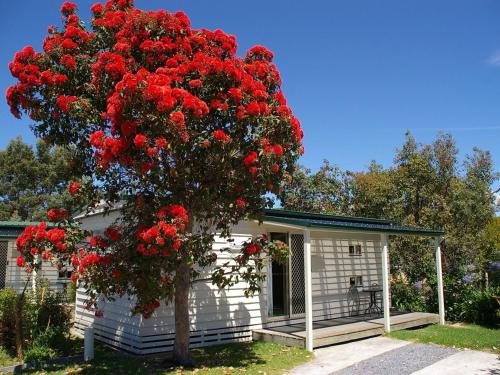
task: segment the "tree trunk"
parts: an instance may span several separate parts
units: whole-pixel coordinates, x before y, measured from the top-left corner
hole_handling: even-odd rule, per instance
[[[16,348],[16,354],[19,359],[23,359],[23,346],[24,342],[23,321],[23,313],[26,289],[29,281],[28,279],[25,284],[22,293],[17,296],[16,304],[15,309],[15,315],[14,320],[15,320],[16,342],[15,340]]]
[[[177,363],[184,366],[191,366],[192,364],[189,353],[189,339],[190,335],[189,312],[189,306],[188,302],[190,287],[191,269],[188,263],[185,260],[179,267],[176,272],[175,281],[175,330],[174,353],[174,358]]]

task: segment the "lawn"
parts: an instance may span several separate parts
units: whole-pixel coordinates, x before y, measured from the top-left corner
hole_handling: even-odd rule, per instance
[[[431,325],[424,328],[409,330],[403,330],[390,333],[390,337],[410,341],[424,343],[430,343],[457,348],[464,348],[491,352],[500,354],[500,329],[491,328],[470,324],[455,324],[446,326],[436,325]]]
[[[0,348],[0,367],[4,367],[16,364],[20,362],[14,357],[8,353],[2,348]]]
[[[31,372],[34,374],[38,373],[63,375],[64,374],[101,374],[105,373],[122,374],[195,374],[199,375],[268,374],[281,374],[285,371],[305,362],[312,358],[312,354],[302,349],[287,347],[271,343],[257,342],[237,343],[192,350],[195,367],[189,370],[174,366],[164,356],[148,357],[138,357],[127,355],[100,345],[96,345],[96,359],[90,364],[57,365],[39,372]]]

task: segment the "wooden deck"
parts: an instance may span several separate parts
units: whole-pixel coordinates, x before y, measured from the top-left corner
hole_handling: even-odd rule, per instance
[[[340,343],[383,334],[384,332],[384,324],[383,317],[358,316],[356,317],[347,317],[318,321],[313,322],[313,332],[314,348],[318,347]],[[264,329],[259,329],[253,330],[253,340],[259,340],[278,343],[290,346],[305,348],[305,323],[280,326]],[[391,330],[393,331],[432,324],[440,322],[437,314],[414,312],[416,313],[403,313],[393,312],[391,315]]]

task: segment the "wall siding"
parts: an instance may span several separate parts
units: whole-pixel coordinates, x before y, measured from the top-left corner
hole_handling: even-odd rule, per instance
[[[18,292],[22,292],[27,279],[32,277],[26,273],[23,268],[18,267],[16,263],[16,259],[19,254],[16,247],[16,239],[8,239],[8,251],[7,256],[8,262],[6,272],[6,277],[5,288],[12,288]],[[56,267],[49,262],[43,262],[41,270],[39,272],[39,277],[47,282],[52,290],[63,291],[65,288],[68,281],[67,279],[59,279],[57,267]],[[28,286],[31,287],[31,281]]]
[[[351,276],[362,276],[364,286],[375,284],[382,285],[380,247],[380,235],[375,235],[340,233],[331,233],[326,232],[312,234],[311,246],[312,252],[312,278],[313,300],[313,317],[323,319],[349,315],[346,294],[350,286],[349,282]],[[362,245],[362,256],[349,256],[349,245]],[[367,300],[368,296],[361,292],[362,302]],[[366,308],[363,302],[361,308]]]
[[[380,235],[360,234],[349,232],[319,232],[312,234],[312,261],[313,313],[314,319],[318,320],[347,315],[348,311],[345,295],[349,287],[349,276],[363,276],[364,285],[381,284]],[[262,285],[261,293],[249,298],[244,297],[245,283],[240,283],[229,289],[221,291],[207,281],[194,284],[190,296],[191,348],[230,342],[251,341],[253,329],[304,321],[303,317],[278,317],[268,318],[267,313],[267,282]],[[93,312],[86,310],[83,306],[86,297],[83,289],[77,292],[76,328],[81,330],[93,324],[98,339],[127,351],[139,354],[148,354],[173,350],[175,330],[173,305],[162,306],[148,319],[130,315],[130,311],[133,305],[133,299],[121,298],[113,302],[103,303],[104,318],[95,318]],[[284,231],[268,226],[260,226],[252,222],[241,222],[233,228],[233,243],[217,236],[213,247],[215,252],[223,248],[231,247],[237,252],[241,243],[258,234],[273,231]],[[362,256],[352,257],[348,254],[349,245],[361,244],[363,249]],[[90,218],[88,228],[99,229],[98,216]],[[222,265],[228,258],[221,254],[217,262]],[[81,219],[85,227],[87,219]],[[107,218],[106,225],[112,223]]]

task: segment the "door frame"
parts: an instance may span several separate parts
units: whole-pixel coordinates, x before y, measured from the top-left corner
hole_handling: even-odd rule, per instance
[[[278,320],[294,318],[302,318],[305,316],[305,312],[303,313],[293,313],[292,298],[292,276],[291,256],[288,256],[285,264],[285,268],[287,273],[287,287],[286,292],[287,306],[288,310],[285,315],[274,316],[272,315],[273,309],[273,299],[272,266],[272,262],[270,259],[268,263],[267,278],[267,286],[268,290],[267,295],[267,308],[268,312],[267,317],[268,320]],[[271,233],[283,233],[287,235],[287,245],[291,247],[291,235],[294,234],[303,235],[303,233],[298,232],[294,233],[288,232],[268,231],[267,234],[270,239],[271,237]]]
[[[293,274],[293,268],[291,263],[292,261],[292,256],[289,256],[287,262],[289,270],[289,286],[288,290],[289,296],[289,318],[301,318],[305,317],[305,279],[304,282],[304,313],[293,313],[292,298],[292,292],[293,284],[292,280]],[[291,249],[292,243],[292,235],[298,235],[304,238],[304,234],[300,232],[296,232],[292,233],[288,233],[288,242]],[[304,272],[304,268],[302,267],[301,275],[304,280],[304,276],[305,278]],[[302,257],[303,259],[303,249],[301,249]]]
[[[288,257],[286,263],[284,264],[284,268],[287,274],[287,281],[286,279],[287,287],[285,292],[286,294],[286,306],[288,309],[285,314],[281,315],[273,315],[274,306],[273,305],[273,297],[272,266],[272,262],[269,258],[268,266],[267,275],[267,306],[268,310],[267,319],[270,320],[280,320],[285,319],[290,317],[291,300],[290,295],[290,287],[291,289],[290,280],[291,282],[290,273],[290,257]],[[287,246],[290,242],[290,233],[282,231],[283,232],[275,231],[268,231],[266,234],[270,240],[271,238],[271,233],[275,233],[286,234],[287,238]]]

